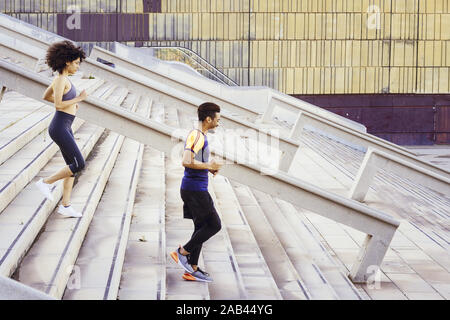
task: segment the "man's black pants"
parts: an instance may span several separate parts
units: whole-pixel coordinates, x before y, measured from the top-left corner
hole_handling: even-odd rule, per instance
[[[208,191],[195,191],[180,189],[181,197],[184,203],[183,208],[183,214],[184,218],[193,219],[195,229],[190,240],[183,246],[186,251],[190,252],[189,259],[189,263],[192,265],[197,265],[201,249],[202,249],[202,244],[218,232],[221,230],[221,221],[215,209],[213,201]]]

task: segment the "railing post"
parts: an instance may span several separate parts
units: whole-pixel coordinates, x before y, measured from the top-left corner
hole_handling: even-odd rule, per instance
[[[298,116],[294,125],[292,129],[290,134],[290,138],[296,140],[294,139],[300,140],[302,132],[306,123],[306,118],[303,112],[299,112]]]
[[[353,265],[348,277],[355,283],[366,283],[374,272],[378,271],[381,266],[384,257],[388,249],[397,228],[392,227],[390,231],[385,233],[383,236],[377,235],[367,235],[359,253],[357,260]]]
[[[266,110],[263,115],[262,120],[263,123],[268,123],[272,122],[272,119],[274,111],[276,106],[273,100],[273,98],[270,98],[268,105],[268,106],[266,109]]]
[[[373,153],[373,149],[369,147],[366,153],[360,168],[355,178],[354,184],[349,192],[349,198],[362,202],[367,194],[370,184],[378,170],[380,166],[379,161],[380,159]]]
[[[3,96],[6,91],[7,88],[4,86],[2,86],[2,88],[0,92],[0,103],[1,103]]]
[[[293,161],[295,157],[295,154],[287,153],[289,152],[284,152],[281,156],[279,167],[279,170],[284,172],[287,173],[288,173]]]

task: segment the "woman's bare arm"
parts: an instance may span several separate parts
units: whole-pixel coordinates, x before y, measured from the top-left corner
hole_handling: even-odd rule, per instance
[[[42,99],[48,101],[52,103],[54,103],[53,88],[53,82],[46,90],[43,95]]]

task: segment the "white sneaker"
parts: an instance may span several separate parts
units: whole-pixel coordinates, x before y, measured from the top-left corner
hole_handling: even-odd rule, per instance
[[[48,200],[53,201],[53,198],[52,193],[50,189],[50,185],[43,182],[43,180],[42,178],[35,183],[36,186],[40,191]]]
[[[82,217],[82,214],[74,210],[72,206],[66,207],[62,206],[64,205],[59,205],[58,210],[57,212],[60,214],[65,216],[78,218]]]

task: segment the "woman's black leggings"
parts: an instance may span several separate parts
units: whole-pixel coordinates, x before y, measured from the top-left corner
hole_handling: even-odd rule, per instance
[[[63,157],[66,163],[69,167],[73,175],[81,171],[85,166],[85,162],[83,157],[75,141],[71,126],[75,117],[76,116],[60,111],[56,111],[48,129],[49,134],[51,138],[59,147],[61,151]]]

